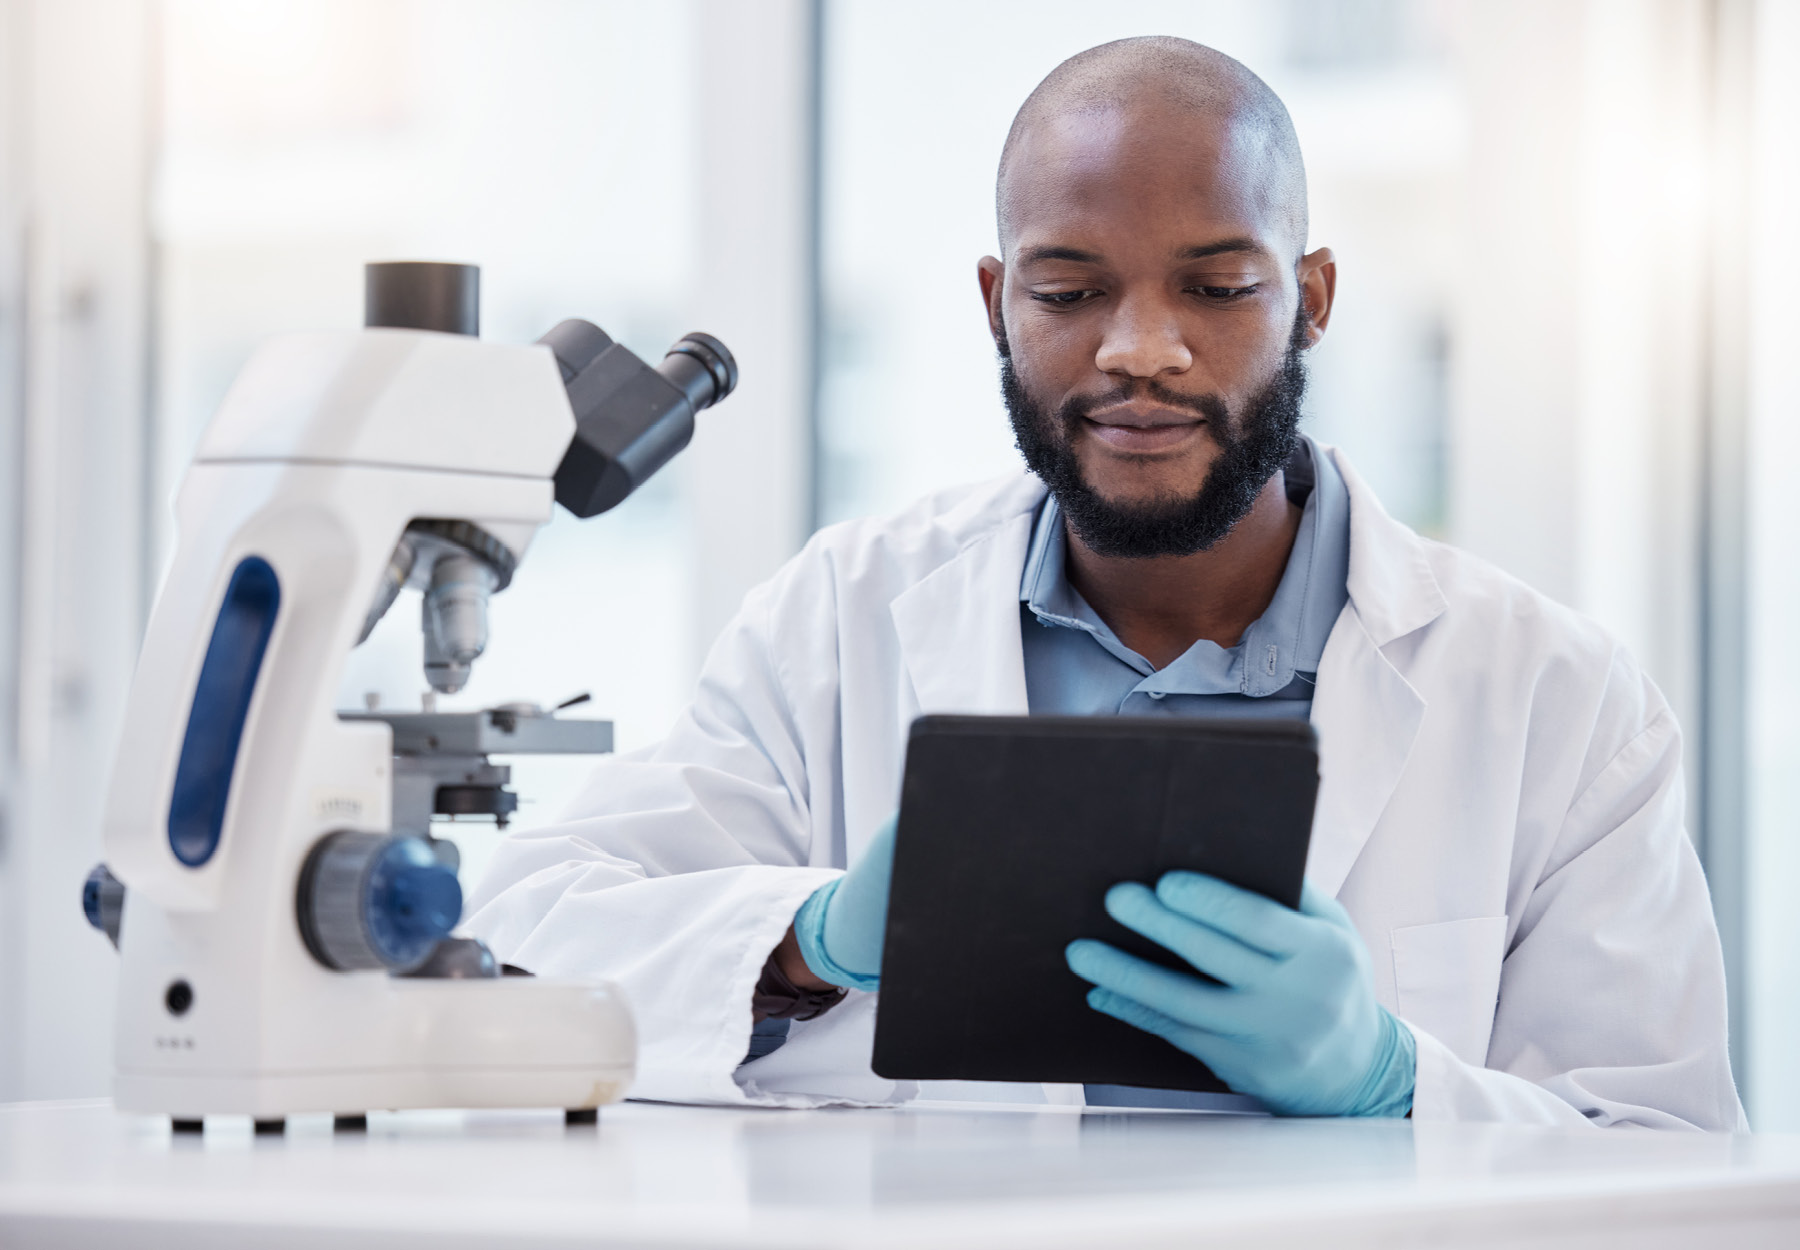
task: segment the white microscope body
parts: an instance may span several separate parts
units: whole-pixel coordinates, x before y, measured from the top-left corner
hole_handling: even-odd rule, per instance
[[[610,984],[486,972],[408,977],[460,913],[460,892],[431,859],[427,829],[396,827],[394,730],[377,718],[342,718],[334,705],[346,659],[405,582],[427,589],[427,659],[462,635],[459,676],[432,684],[454,691],[485,640],[486,594],[503,586],[559,497],[584,516],[612,506],[686,442],[694,414],[736,383],[730,356],[704,361],[720,386],[687,386],[686,409],[662,392],[661,425],[620,407],[563,331],[614,375],[657,374],[586,323],[563,323],[542,345],[497,345],[460,333],[388,328],[286,335],[266,343],[245,367],[204,436],[178,495],[179,547],[149,625],[131,693],[104,819],[112,934],[121,952],[114,1097],[121,1110],[166,1113],[191,1128],[207,1113],[242,1113],[270,1122],[295,1112],[481,1106],[592,1108],[621,1097],[634,1074],[635,1038],[628,1006]],[[675,368],[674,395],[694,372],[694,356]]]

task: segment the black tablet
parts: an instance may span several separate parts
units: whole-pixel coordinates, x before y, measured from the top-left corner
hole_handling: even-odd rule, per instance
[[[906,762],[882,966],[872,1067],[885,1078],[1112,1084],[1219,1092],[1227,1088],[1198,1061],[1164,1041],[1095,1011],[1085,1001],[1089,986],[1067,968],[1063,948],[1076,937],[1096,937],[1173,967],[1186,967],[1176,956],[1123,928],[1104,913],[1103,896],[1112,884],[1132,879],[1152,885],[1166,870],[1185,869],[1210,874],[1292,906],[1298,906],[1318,780],[1315,736],[1308,722],[1283,719],[927,716],[912,726]]]

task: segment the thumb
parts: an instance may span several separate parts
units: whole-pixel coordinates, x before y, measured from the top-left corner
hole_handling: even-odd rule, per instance
[[[897,828],[897,813],[888,818],[878,829],[851,870],[851,876],[872,880],[879,880],[882,894],[886,894],[886,884],[891,877]]]
[[[1299,910],[1302,914],[1322,919],[1341,928],[1354,930],[1354,926],[1345,908],[1334,898],[1326,894],[1308,879],[1303,882]]]
[[[895,842],[895,820],[891,818],[881,826],[833,896],[825,918],[826,943],[833,959],[843,968],[873,976],[880,967],[884,939]]]

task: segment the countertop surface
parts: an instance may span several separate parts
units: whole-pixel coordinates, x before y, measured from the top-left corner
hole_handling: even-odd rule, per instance
[[[283,1136],[254,1136],[247,1120],[212,1119],[204,1136],[172,1135],[166,1119],[118,1115],[104,1101],[0,1106],[0,1246],[381,1246],[568,1245],[681,1247],[1259,1245],[1695,1245],[1719,1237],[1736,1246],[1800,1246],[1800,1137],[1545,1130],[1499,1125],[1431,1125],[1400,1121],[1322,1121],[945,1103],[886,1110],[772,1111],[623,1104],[602,1110],[597,1126],[565,1127],[557,1113],[417,1112],[371,1116],[367,1133],[333,1133],[330,1117],[294,1117]]]

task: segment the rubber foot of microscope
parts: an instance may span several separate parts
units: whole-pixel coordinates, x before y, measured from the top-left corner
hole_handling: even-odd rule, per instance
[[[362,1113],[354,1114],[339,1114],[334,1116],[333,1123],[334,1132],[362,1132],[367,1131],[368,1125],[367,1115]]]
[[[204,1130],[204,1120],[200,1118],[172,1118],[171,1123],[172,1131],[177,1134],[201,1134]]]
[[[255,1134],[259,1136],[266,1135],[279,1135],[285,1132],[286,1123],[285,1118],[272,1118],[268,1119],[255,1119],[253,1125]]]
[[[565,1126],[571,1127],[592,1125],[596,1125],[598,1121],[598,1108],[593,1108],[565,1109]]]

